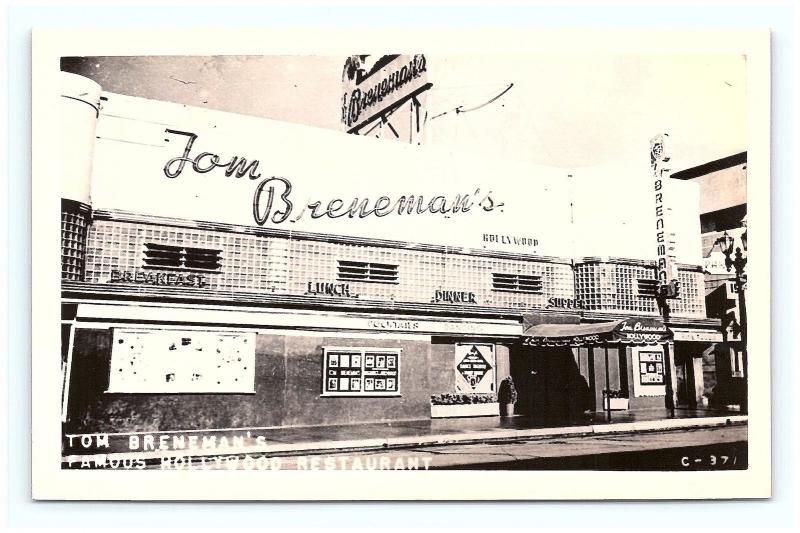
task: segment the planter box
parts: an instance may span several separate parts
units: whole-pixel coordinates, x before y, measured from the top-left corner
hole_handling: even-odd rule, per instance
[[[431,418],[437,418],[464,417],[499,416],[499,403],[481,403],[479,404],[438,405],[431,404]]]
[[[629,398],[606,398],[606,406],[603,406],[607,409],[614,410],[629,410]]]

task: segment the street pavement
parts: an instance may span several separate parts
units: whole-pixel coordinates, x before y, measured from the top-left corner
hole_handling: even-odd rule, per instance
[[[378,451],[364,451],[356,455],[352,453],[335,453],[282,457],[281,470],[320,470],[346,468],[351,469],[357,456],[365,469],[374,464],[392,469],[399,463],[407,470],[409,464],[429,469],[575,469],[616,470],[678,470],[747,469],[747,427],[743,425],[675,431],[545,438],[530,440],[441,445]]]
[[[614,458],[614,469],[630,464],[658,463],[652,452],[639,458],[632,454],[647,450],[705,446],[730,442],[728,431],[700,431],[737,429],[738,442],[745,442],[747,417],[732,413],[679,412],[677,418],[665,418],[665,413],[657,411],[616,416],[610,423],[604,417],[584,419],[573,424],[543,427],[527,417],[429,420],[340,426],[280,428],[222,429],[201,431],[65,435],[62,464],[66,468],[142,468],[154,466],[179,469],[266,468],[275,466],[273,459],[294,456],[325,457],[349,455],[368,457],[382,453],[380,468],[384,468],[389,454],[412,452],[417,457],[426,457],[423,468],[447,468],[468,465],[491,464],[498,468],[545,468],[556,457],[595,457],[588,462],[575,459],[561,465],[565,468],[598,465],[598,457]],[[286,460],[284,468],[305,468],[303,461]],[[627,453],[627,463],[620,460],[621,453]],[[747,449],[740,446],[737,453],[742,456]],[[359,466],[372,470],[371,463]],[[236,463],[236,458],[244,459],[244,464]],[[430,451],[429,456],[415,452]],[[343,461],[337,467],[347,467]]]

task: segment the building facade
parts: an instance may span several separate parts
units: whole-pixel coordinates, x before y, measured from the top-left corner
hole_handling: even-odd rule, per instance
[[[708,316],[721,320],[723,341],[714,345],[704,354],[705,396],[708,402],[718,406],[740,406],[745,398],[745,348],[742,336],[743,322],[735,280],[735,270],[727,266],[724,248],[729,240],[747,256],[747,152],[742,152],[676,173],[673,178],[697,182],[700,188],[700,215],[706,302]],[[746,284],[743,289],[746,297]]]
[[[648,258],[650,233],[603,218],[576,225],[579,187],[557,168],[552,179],[512,163],[471,161],[371,139],[107,93],[84,78],[65,75],[62,127],[65,146],[71,147],[62,178],[62,366],[64,379],[62,415],[65,431],[85,433],[320,425],[427,419],[434,415],[433,399],[490,404],[481,414],[499,414],[496,397],[501,382],[511,375],[519,392],[516,412],[549,422],[611,408],[609,398],[628,400],[613,408],[662,409],[671,390],[678,406],[697,407],[703,404],[703,353],[719,336],[719,320],[707,319],[701,258],[684,251],[676,267],[682,290],[665,325],[655,300],[656,262]],[[696,210],[675,207],[676,239],[691,232],[698,219]],[[579,255],[606,232],[621,256]],[[646,184],[628,202],[649,201],[651,191]],[[266,153],[260,160],[243,154]]]

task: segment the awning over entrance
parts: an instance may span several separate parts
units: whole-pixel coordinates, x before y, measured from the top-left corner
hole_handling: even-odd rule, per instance
[[[540,324],[529,327],[523,333],[523,343],[532,346],[573,346],[596,345],[624,343],[634,345],[650,345],[662,343],[672,339],[673,333],[659,320],[652,318],[628,318],[630,319],[590,324]]]

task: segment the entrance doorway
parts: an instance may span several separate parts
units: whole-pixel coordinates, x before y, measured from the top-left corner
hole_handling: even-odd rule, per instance
[[[696,347],[693,343],[675,342],[675,365],[676,387],[675,393],[676,397],[676,407],[688,409],[698,409],[697,394],[698,384],[702,385],[703,375],[697,376],[695,370],[695,360],[693,356]],[[698,365],[701,369],[703,365]]]
[[[594,393],[590,387],[594,380],[589,376],[583,376],[573,351],[568,347],[519,347],[511,358],[511,373],[519,393],[516,409],[519,413],[532,417],[536,423],[548,424],[582,420],[584,411],[593,409]]]
[[[687,370],[685,362],[680,364],[676,362],[675,372],[676,378],[676,407],[683,408],[689,408],[689,395],[687,374]]]

